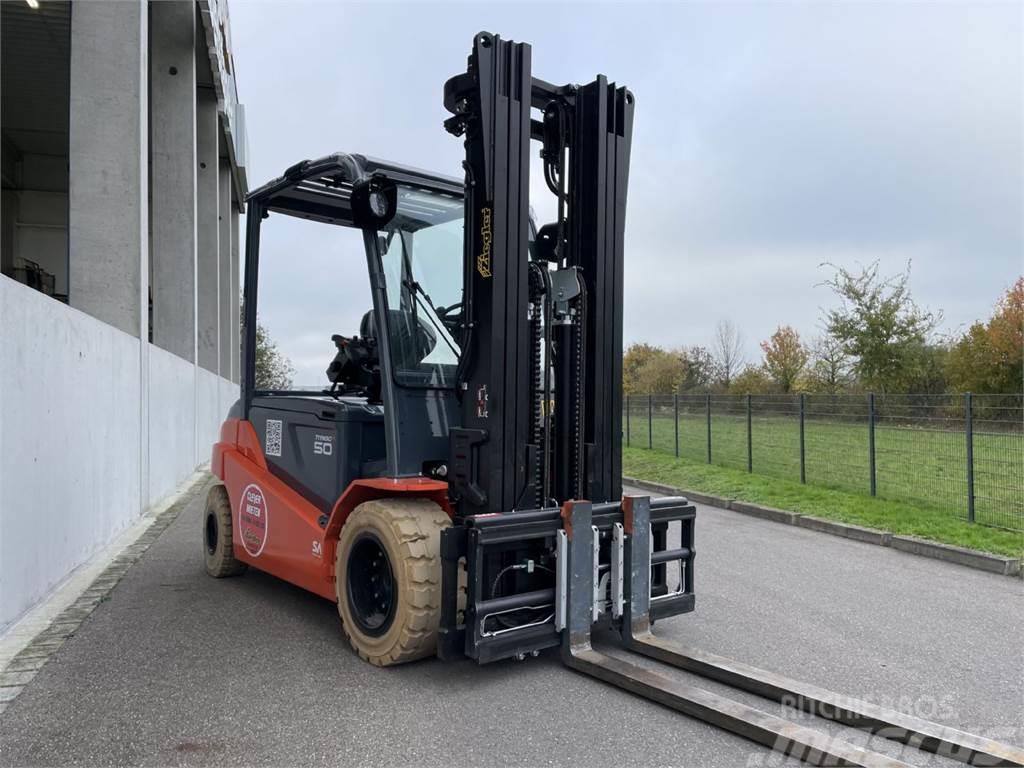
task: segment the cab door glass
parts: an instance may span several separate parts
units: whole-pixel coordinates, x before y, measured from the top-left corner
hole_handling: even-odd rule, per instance
[[[331,386],[326,372],[337,351],[331,337],[335,334],[350,337],[359,334],[364,315],[372,309],[365,247],[362,231],[273,212],[261,225],[260,240],[257,315],[256,390],[320,391]]]
[[[428,190],[400,187],[397,213],[388,230],[379,234],[378,243],[386,285],[387,319],[394,380],[401,386],[444,388],[453,387],[460,351],[463,291],[463,211],[461,198]]]

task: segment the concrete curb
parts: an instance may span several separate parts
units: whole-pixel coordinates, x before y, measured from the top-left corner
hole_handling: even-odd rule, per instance
[[[688,500],[707,505],[729,509],[733,499],[681,489],[666,485],[623,476],[623,483],[671,496],[685,496]]]
[[[734,500],[729,498],[689,491],[682,491],[676,489],[675,493],[681,493],[691,500],[700,503],[713,506],[729,509]]]
[[[731,500],[727,509],[758,518],[791,525],[797,524],[801,514],[759,505],[736,500]]]
[[[826,533],[880,546],[889,546],[893,535],[888,532],[807,516],[801,515],[796,523],[798,526]]]
[[[923,540],[911,537],[894,535],[891,540],[890,546],[901,551],[954,563],[968,567],[1008,576],[1020,576],[1021,564],[1020,560],[980,552],[951,545]]]
[[[1001,575],[1017,577],[1024,575],[1021,560],[891,533],[830,520],[823,519],[728,498],[706,494],[623,476],[623,483],[662,494],[685,497],[691,501],[732,511],[766,520],[800,527],[865,543],[896,549],[900,551]]]

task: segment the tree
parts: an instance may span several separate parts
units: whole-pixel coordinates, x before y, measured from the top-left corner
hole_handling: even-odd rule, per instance
[[[772,378],[764,367],[757,366],[747,366],[734,377],[730,389],[731,394],[748,394],[755,395],[772,393],[776,388]]]
[[[1004,391],[1011,392],[1020,392],[1021,374],[1024,367],[1024,275],[1008,290],[997,305],[993,316],[988,325],[989,334],[1000,364],[1007,376],[1006,381],[1012,385]]]
[[[637,394],[672,394],[678,392],[681,381],[683,370],[682,362],[678,354],[659,349],[640,368],[637,375]]]
[[[1024,277],[1020,277],[1006,292],[997,303],[988,323],[977,322],[952,346],[948,354],[946,370],[952,387],[961,392],[992,393],[1019,393],[1024,391]]]
[[[623,358],[623,390],[625,395],[636,394],[647,394],[641,387],[639,380],[639,374],[644,365],[653,357],[664,350],[660,348],[646,343],[637,343],[631,345],[626,351]]]
[[[716,368],[714,358],[706,347],[695,345],[678,351],[682,364],[682,374],[680,386],[680,392],[707,392],[714,379]]]
[[[280,390],[286,390],[291,388],[294,371],[289,359],[280,352],[263,325],[257,320],[256,331],[255,362],[255,381],[257,389]]]
[[[818,338],[812,343],[811,350],[810,365],[805,369],[804,386],[810,391],[836,394],[846,389],[850,382],[849,370],[850,366],[848,357],[844,351],[842,343],[833,337],[826,334]]]
[[[853,370],[866,388],[884,392],[898,391],[907,386],[914,359],[942,316],[919,308],[911,297],[909,289],[910,264],[904,272],[887,279],[879,275],[878,261],[856,273],[832,265],[835,275],[825,282],[839,296],[841,307],[828,311],[826,317],[827,333],[841,342],[844,352],[853,359]]]
[[[740,369],[743,363],[742,347],[743,343],[742,336],[731,320],[720,320],[717,324],[713,346],[719,382],[728,388],[732,379]]]
[[[947,370],[948,346],[942,343],[926,343],[910,346],[906,354],[903,374],[900,381],[901,391],[922,394],[942,394],[948,391]]]
[[[760,345],[764,355],[764,369],[784,394],[793,390],[808,361],[808,353],[797,331],[789,326],[779,326],[767,341],[762,341]]]

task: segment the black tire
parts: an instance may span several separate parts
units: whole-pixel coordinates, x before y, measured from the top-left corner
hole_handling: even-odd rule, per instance
[[[246,571],[248,566],[234,557],[233,550],[233,527],[230,501],[223,483],[212,486],[208,495],[203,517],[203,548],[207,573],[214,578],[221,578],[240,575]]]
[[[425,499],[390,498],[365,502],[354,509],[340,533],[335,562],[336,591],[343,630],[353,648],[363,659],[377,666],[390,666],[435,655],[441,603],[440,533],[451,524],[448,516],[437,504]]]

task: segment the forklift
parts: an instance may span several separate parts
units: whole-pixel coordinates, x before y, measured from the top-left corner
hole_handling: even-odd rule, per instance
[[[530,47],[484,33],[475,37],[466,72],[447,81],[444,95],[449,133],[465,138],[465,178],[461,180],[350,153],[298,163],[248,196],[241,398],[231,411],[213,452],[213,472],[224,482],[211,490],[204,529],[208,568],[214,576],[234,574],[251,565],[337,602],[344,632],[356,652],[372,664],[389,665],[435,655],[448,659],[467,656],[481,663],[536,653],[559,644],[564,611],[556,593],[558,532],[563,530],[562,503],[585,498],[597,505],[604,591],[610,579],[609,543],[621,516],[623,234],[634,97],[601,77],[586,85],[555,86],[530,76]],[[271,216],[293,216],[362,231],[373,304],[354,336],[335,335],[328,387],[321,391],[267,391],[256,387],[254,356],[261,224]],[[654,504],[655,619],[693,610],[693,506],[677,498]],[[547,188],[557,199],[557,221],[538,227],[530,219],[529,153],[538,144]],[[426,269],[433,285],[447,280],[461,301],[438,307],[422,286]],[[664,576],[672,553],[684,563],[682,584],[670,591]],[[681,537],[670,549],[666,542],[670,521]],[[609,608],[600,614],[605,624],[619,617]]]
[[[212,473],[221,481],[210,489],[203,518],[203,550],[208,574],[221,578],[257,568],[337,603],[343,631],[356,654],[383,667],[429,657],[482,663],[525,658],[557,646],[567,666],[813,763],[877,766],[903,764],[596,650],[592,631],[611,629],[629,651],[840,720],[939,751],[1002,759],[1022,751],[938,726],[836,695],[660,639],[651,632],[654,621],[694,610],[695,506],[682,497],[623,496],[621,475],[624,228],[635,96],[601,76],[584,85],[554,85],[531,75],[531,47],[484,32],[474,36],[465,71],[444,84],[445,130],[464,141],[463,179],[453,178],[357,154],[337,154],[297,163],[247,197],[241,399],[230,410],[212,454]],[[259,389],[254,368],[261,225],[278,215],[361,231],[373,303],[355,335],[331,335],[335,351],[323,390]],[[530,216],[530,150],[538,146],[546,188],[558,203],[556,221],[537,226]],[[428,271],[432,286],[446,280],[459,301],[438,306],[422,285]]]

